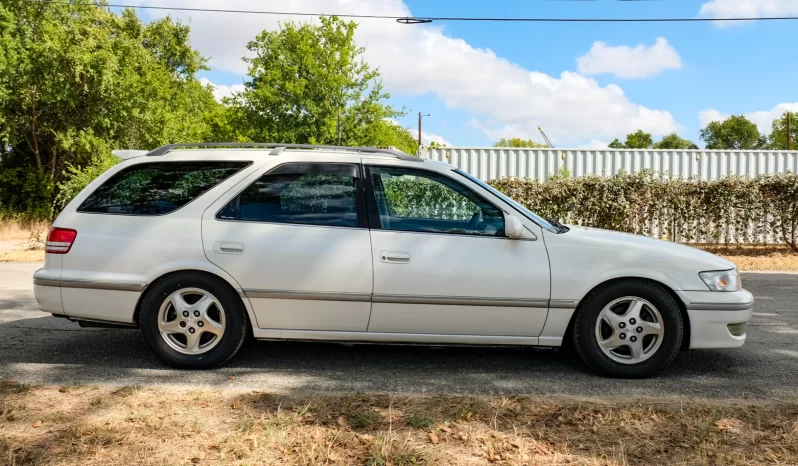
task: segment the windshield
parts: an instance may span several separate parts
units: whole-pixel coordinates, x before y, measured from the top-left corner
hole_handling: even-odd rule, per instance
[[[561,231],[548,221],[530,211],[520,204],[481,180],[459,169],[452,170],[487,190],[507,203],[520,213],[541,227],[546,229],[554,233],[558,233]]]

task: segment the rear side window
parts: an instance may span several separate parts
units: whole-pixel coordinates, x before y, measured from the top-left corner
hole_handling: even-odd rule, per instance
[[[346,164],[310,164],[286,164],[260,178],[248,187],[222,209],[217,215],[217,219],[226,220],[347,227],[358,227],[358,181],[359,166]]]
[[[138,215],[162,215],[170,213],[182,207],[247,166],[251,162],[197,162],[159,162],[138,164],[124,169],[114,175],[93,192],[78,208],[78,212]]]

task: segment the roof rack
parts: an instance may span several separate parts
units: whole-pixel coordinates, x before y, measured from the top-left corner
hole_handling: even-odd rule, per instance
[[[384,149],[373,147],[358,147],[323,145],[303,144],[269,143],[178,143],[174,144],[168,144],[157,148],[148,153],[147,156],[160,156],[179,148],[190,148],[195,147],[206,148],[212,148],[216,147],[223,148],[227,147],[240,148],[254,147],[255,148],[269,148],[273,149],[268,155],[279,155],[284,149],[312,149],[337,150],[366,153],[371,154],[380,154],[393,156],[399,159],[409,161],[423,162],[424,159],[410,155],[395,149]]]

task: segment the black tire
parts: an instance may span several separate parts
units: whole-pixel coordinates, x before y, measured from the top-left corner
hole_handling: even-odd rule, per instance
[[[682,314],[676,302],[666,289],[654,282],[643,280],[626,280],[611,283],[597,288],[587,295],[577,311],[573,327],[573,344],[580,357],[590,369],[601,375],[622,378],[645,378],[655,375],[667,367],[674,359],[680,350],[684,331]],[[642,298],[656,307],[662,318],[664,333],[660,347],[646,360],[633,364],[617,362],[604,353],[599,344],[596,334],[596,324],[602,310],[614,300],[629,296]]]
[[[248,328],[249,324],[245,308],[233,289],[220,278],[201,272],[185,272],[169,276],[153,284],[147,291],[142,303],[139,318],[139,324],[144,340],[154,353],[164,362],[173,367],[183,369],[207,369],[220,366],[233,357],[240,349],[250,332]],[[184,354],[170,347],[161,335],[158,326],[158,313],[165,299],[175,292],[185,288],[197,288],[208,292],[214,296],[222,306],[226,324],[220,341],[212,348],[205,353],[194,355]]]

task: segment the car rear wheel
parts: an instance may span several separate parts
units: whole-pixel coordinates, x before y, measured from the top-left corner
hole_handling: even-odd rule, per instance
[[[600,374],[614,377],[641,378],[654,375],[669,365],[679,352],[683,336],[683,320],[678,305],[669,293],[660,285],[649,281],[632,280],[611,283],[593,291],[584,299],[576,316],[573,335],[575,348],[582,359],[592,370]]]
[[[200,272],[187,272],[167,277],[153,285],[144,298],[139,319],[143,337],[155,354],[166,363],[176,368],[203,369],[215,367],[224,363],[235,355],[242,346],[247,334],[247,322],[246,312],[240,300],[233,290],[220,279]]]

